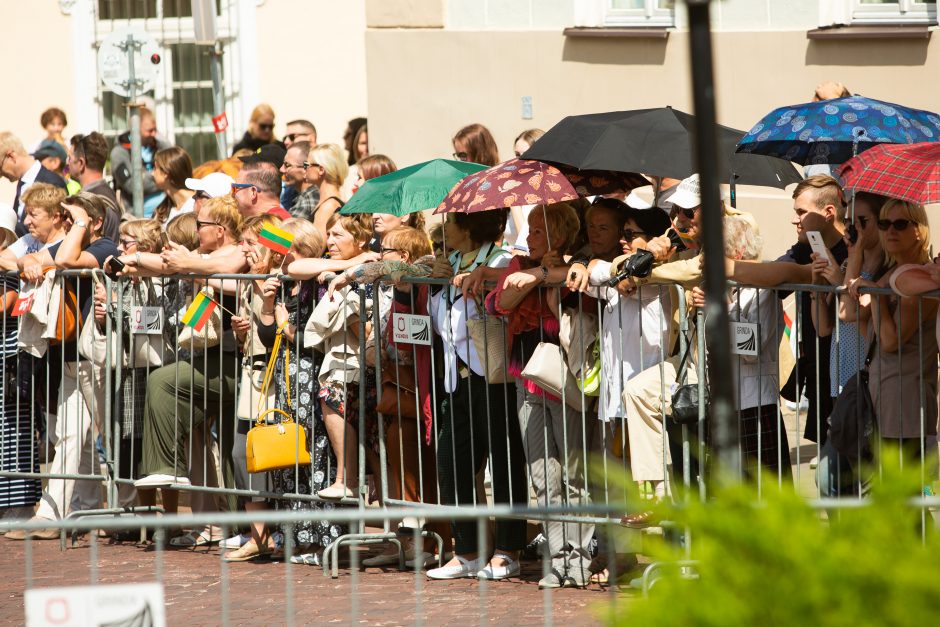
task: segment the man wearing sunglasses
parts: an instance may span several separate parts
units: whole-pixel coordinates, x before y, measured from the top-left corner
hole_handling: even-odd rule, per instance
[[[287,123],[283,141],[286,148],[290,149],[293,144],[302,141],[309,142],[311,146],[317,144],[317,132],[315,126],[307,120],[303,119],[299,119]]]
[[[819,231],[833,264],[841,265],[849,253],[843,238],[842,216],[845,209],[843,190],[836,179],[826,175],[814,175],[802,181],[793,192],[793,216],[791,223],[796,227],[797,241],[782,257],[771,263],[736,261],[728,261],[728,277],[743,284],[761,287],[771,287],[785,283],[812,283],[812,250],[806,234],[811,231]],[[798,324],[801,331],[798,343],[797,365],[781,392],[786,399],[797,403],[800,390],[809,402],[808,411],[801,418],[805,423],[804,438],[824,446],[827,436],[826,421],[831,411],[829,355],[831,348],[831,335],[818,335],[812,312],[817,305],[816,294],[812,293],[802,297]],[[778,292],[779,298],[786,298],[791,292]],[[818,307],[826,306],[824,300],[819,300]],[[820,366],[817,372],[817,348]]]
[[[280,169],[285,190],[281,192],[281,205],[290,211],[294,217],[312,219],[313,213],[320,200],[319,187],[307,180],[306,175],[307,169],[305,165],[312,144],[306,141],[298,141],[293,143],[288,150]],[[292,192],[289,202],[285,202],[286,191]]]
[[[281,177],[272,164],[265,162],[258,162],[245,165],[239,173],[235,183],[231,185],[232,195],[236,199],[240,213],[245,218],[265,214],[273,215],[283,220],[289,219],[291,215],[280,205],[279,199],[281,188]]]

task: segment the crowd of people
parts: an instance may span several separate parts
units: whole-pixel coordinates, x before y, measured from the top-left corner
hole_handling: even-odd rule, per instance
[[[744,472],[753,481],[790,478],[790,444],[782,421],[781,398],[809,400],[804,437],[820,445],[817,479],[826,496],[858,492],[862,470],[828,442],[826,420],[844,384],[867,363],[882,438],[896,442],[915,460],[935,442],[937,423],[937,301],[915,297],[940,285],[940,271],[930,264],[928,219],[923,206],[861,193],[848,199],[836,178],[811,174],[792,191],[796,242],[781,260],[762,263],[762,240],[754,217],[724,204],[724,250],[702,251],[699,179],[652,178],[655,205],[634,195],[452,214],[429,230],[424,213],[345,215],[339,211],[363,182],[398,169],[391,157],[369,153],[366,119],[351,120],[342,145],[318,143],[315,125],[296,119],[277,140],[274,111],[260,104],[232,158],[194,166],[187,152],[160,139],[152,113],[142,110],[145,218],[128,213],[130,156],[126,135],[112,146],[100,132],[64,139],[65,113],[52,108],[41,117],[48,136],[30,154],[11,132],[0,133],[0,173],[17,184],[14,205],[0,207],[5,243],[0,255],[5,289],[2,458],[4,472],[37,474],[43,446],[49,479],[0,476],[0,505],[5,519],[60,520],[71,512],[100,508],[100,483],[66,478],[97,474],[95,441],[108,414],[118,487],[118,506],[176,509],[187,485],[236,489],[189,492],[189,506],[196,512],[238,509],[257,513],[259,521],[230,539],[212,525],[168,538],[174,548],[222,543],[227,562],[283,555],[283,533],[291,533],[297,563],[318,564],[324,550],[347,530],[329,519],[329,510],[365,500],[468,506],[484,503],[581,507],[603,498],[603,479],[591,475],[590,458],[605,457],[649,491],[619,522],[634,529],[657,524],[654,502],[672,497],[682,461],[671,419],[671,391],[681,383],[696,383],[708,354],[700,354],[695,312],[703,308],[702,254],[723,254],[733,286],[725,294],[731,321],[755,324],[757,351],[734,359],[736,414]],[[531,539],[524,519],[497,519],[482,547],[474,521],[425,521],[416,517],[399,522],[408,565],[430,566],[429,579],[516,577]],[[540,587],[582,586],[607,579],[607,565],[594,547],[595,527],[586,519],[542,521],[542,550],[552,563]],[[249,472],[245,444],[262,408],[302,426],[310,462],[268,472]],[[19,307],[28,288],[39,290],[49,270],[102,269],[109,277],[67,274],[57,298],[76,298],[77,320],[72,334],[27,334]],[[500,162],[496,139],[484,126],[474,123],[454,133],[453,158],[491,166]],[[772,288],[786,282],[846,287],[802,294],[794,334],[796,368],[783,363],[785,294]],[[400,314],[429,315],[433,329],[431,345],[402,342],[390,323]],[[311,511],[310,521],[279,530],[260,523],[267,508]],[[201,331],[184,322],[186,310],[200,293],[219,305]],[[129,312],[160,310],[158,333],[142,334]],[[364,567],[398,564],[398,546],[389,542]],[[286,254],[262,244],[272,227],[293,237]],[[418,527],[442,537],[445,554],[410,539]],[[514,153],[520,156],[543,132],[530,128],[513,140]],[[58,538],[58,530],[7,532],[7,540]],[[628,272],[640,253],[653,257],[649,273]],[[560,362],[575,386],[549,384]],[[807,233],[819,232],[827,251],[813,250]],[[891,287],[893,295],[864,293],[864,287]]]

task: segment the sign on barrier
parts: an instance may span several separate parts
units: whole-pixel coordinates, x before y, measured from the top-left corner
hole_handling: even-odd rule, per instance
[[[40,588],[25,590],[26,627],[83,627],[89,625],[136,625],[152,627],[166,627],[163,586],[158,583],[128,584]]]
[[[393,314],[393,338],[395,342],[400,343],[427,345],[431,345],[431,320],[430,316],[406,314]]]

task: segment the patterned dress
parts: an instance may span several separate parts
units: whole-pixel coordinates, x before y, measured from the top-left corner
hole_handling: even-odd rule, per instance
[[[31,403],[29,385],[21,385],[17,374],[30,370],[31,362],[17,357],[18,319],[7,314],[3,314],[0,342],[0,471],[13,472],[39,472],[39,462],[30,409]],[[35,479],[0,477],[0,509],[11,507],[30,506],[38,502],[42,491],[41,480]],[[15,277],[7,275],[0,278],[0,285],[4,291],[17,289],[19,285]]]
[[[312,465],[299,467],[299,474],[292,468],[272,472],[273,491],[281,493],[314,494],[334,483],[336,476],[336,460],[330,444],[318,402],[317,366],[313,352],[303,348],[302,332],[315,306],[314,293],[315,282],[302,282],[298,295],[290,297],[286,303],[290,322],[297,329],[295,340],[290,347],[290,362],[288,370],[291,388],[290,392],[291,402],[288,404],[284,373],[286,348],[282,343],[276,363],[274,375],[276,406],[292,414],[295,420],[304,428],[308,445],[311,450]],[[306,522],[293,526],[295,546],[318,546],[325,548],[345,532],[344,526],[323,520]],[[276,499],[274,509],[311,510],[332,510],[335,504],[322,502]]]

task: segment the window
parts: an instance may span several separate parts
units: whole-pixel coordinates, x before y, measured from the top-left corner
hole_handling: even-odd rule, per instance
[[[674,26],[674,0],[605,0],[606,6],[604,26]]]
[[[188,151],[195,165],[218,157],[217,146],[212,121],[215,107],[208,46],[196,46],[190,0],[97,0],[96,5],[96,43],[100,43],[111,31],[129,26],[145,30],[155,38],[162,49],[161,78],[153,90],[142,95],[152,99],[159,133],[170,142]],[[232,75],[230,53],[238,54],[233,45],[237,29],[234,12],[227,9],[230,3],[220,0],[216,2],[218,21],[218,34],[223,46],[223,90],[230,119],[235,106],[235,90],[228,77]],[[127,130],[125,99],[104,89],[98,82],[99,128],[111,140]]]
[[[901,24],[907,23],[914,24],[936,23],[937,19],[936,8],[936,0],[898,0],[894,1],[882,0],[852,0],[852,24],[894,23]]]

